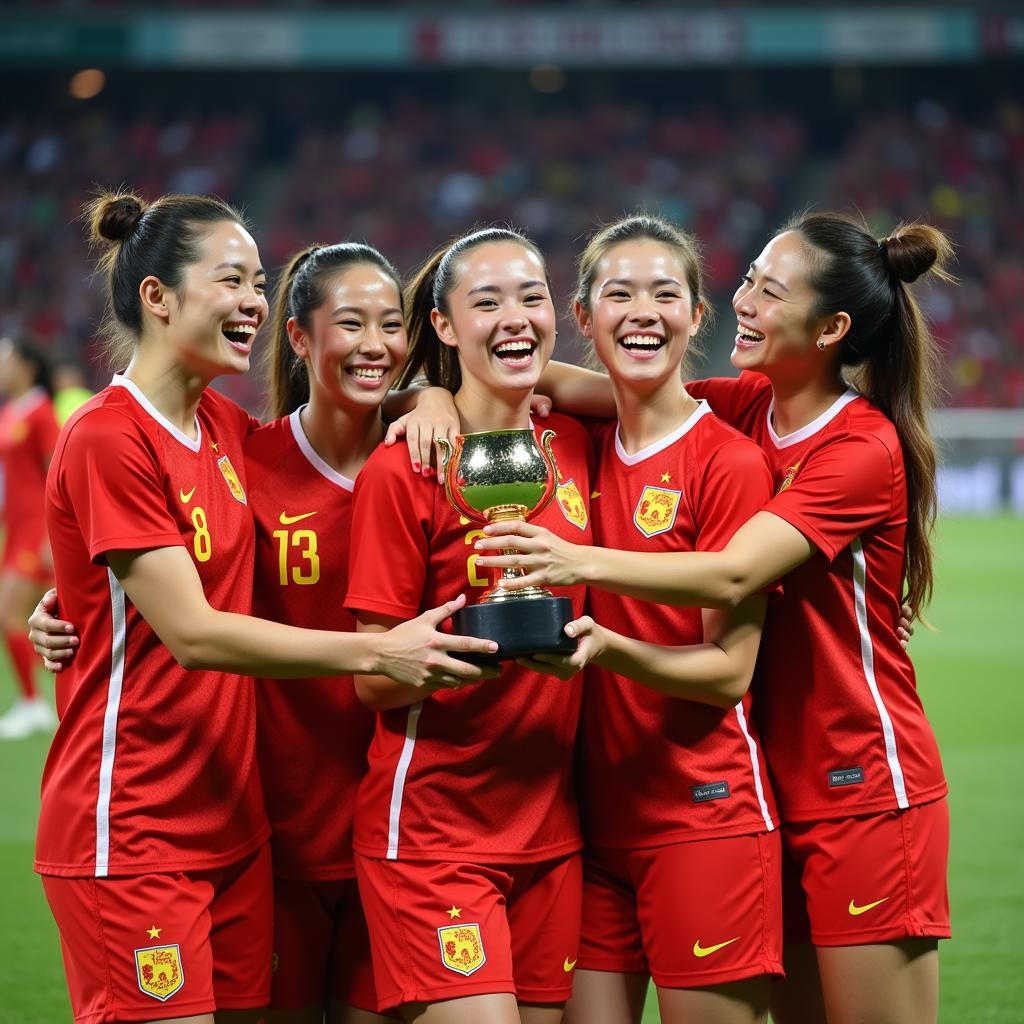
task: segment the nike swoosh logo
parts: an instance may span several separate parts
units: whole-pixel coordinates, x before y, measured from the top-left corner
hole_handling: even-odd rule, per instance
[[[190,502],[197,488],[196,484],[190,491],[186,492],[182,489],[179,489],[179,497],[182,503],[186,503]]]
[[[279,521],[281,525],[290,525],[299,522],[317,514],[317,511],[307,513],[293,516],[290,516],[282,512],[279,517]]]
[[[565,973],[569,973],[574,969],[577,961],[575,960],[570,962],[566,956],[563,965],[563,969]]]
[[[886,897],[863,906],[857,906],[853,900],[850,901],[848,909],[850,915],[854,916],[858,916],[878,906],[889,898]]]
[[[738,936],[730,940],[707,947],[702,947],[698,939],[693,946],[693,953],[696,957],[701,958],[708,956],[737,941],[740,937]]]

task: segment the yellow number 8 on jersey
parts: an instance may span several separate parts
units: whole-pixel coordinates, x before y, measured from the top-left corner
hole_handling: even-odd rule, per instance
[[[205,511],[202,507],[196,506],[191,511],[191,520],[195,529],[193,544],[195,557],[198,562],[207,562],[212,554],[212,541],[207,522]]]

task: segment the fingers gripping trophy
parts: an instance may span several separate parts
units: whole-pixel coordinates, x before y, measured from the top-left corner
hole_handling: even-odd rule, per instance
[[[437,438],[448,500],[460,515],[477,524],[533,519],[548,506],[555,494],[558,480],[557,464],[551,446],[556,432],[545,429],[538,443],[532,428],[471,433],[457,436],[454,447],[446,438]],[[493,585],[476,604],[465,607],[453,615],[453,627],[459,633],[494,640],[500,646],[492,661],[531,656],[540,653],[570,653],[576,649],[576,640],[564,635],[564,627],[573,617],[571,600],[539,587],[508,590],[506,582],[526,575],[521,568],[492,569]]]

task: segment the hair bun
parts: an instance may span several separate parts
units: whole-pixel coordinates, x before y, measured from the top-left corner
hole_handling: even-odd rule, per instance
[[[935,228],[924,224],[907,224],[899,227],[879,244],[890,273],[902,282],[911,283],[934,268],[941,271],[951,254],[951,247],[945,236]]]
[[[90,218],[93,237],[112,242],[122,242],[134,232],[148,207],[147,203],[139,197],[130,193],[100,195],[91,205]]]

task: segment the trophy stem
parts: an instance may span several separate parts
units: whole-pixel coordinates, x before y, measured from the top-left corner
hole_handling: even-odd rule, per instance
[[[528,507],[521,505],[513,505],[501,505],[492,507],[486,510],[485,516],[489,522],[504,522],[521,520],[525,521],[528,511]]]

